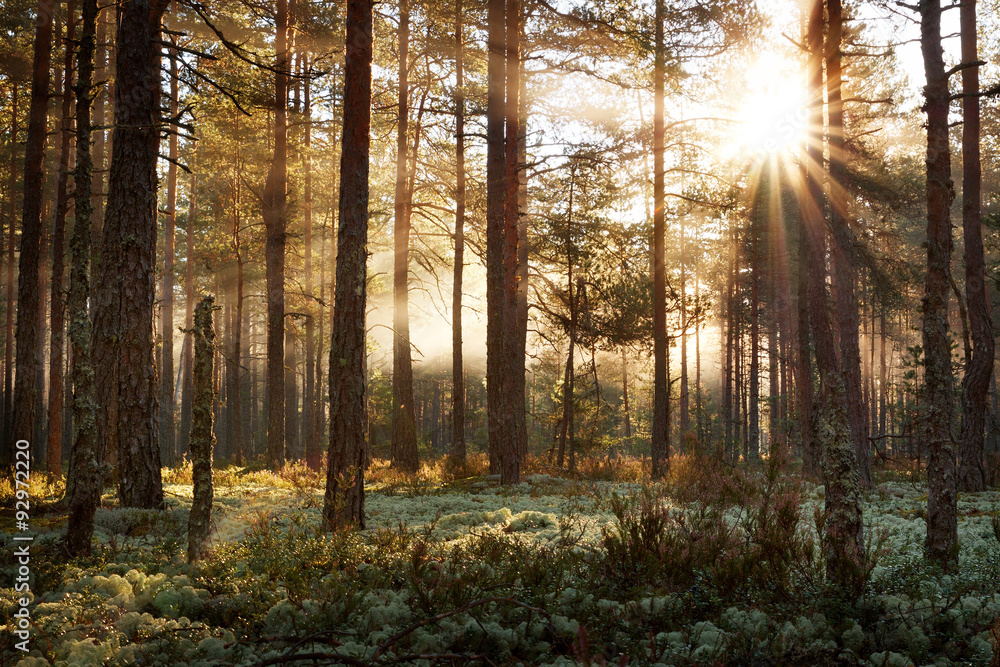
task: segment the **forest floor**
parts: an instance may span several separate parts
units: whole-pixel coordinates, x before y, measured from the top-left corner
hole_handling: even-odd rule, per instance
[[[0,667],[55,665],[338,665],[432,664],[537,665],[769,665],[786,664],[893,665],[1000,664],[1000,491],[960,495],[958,568],[946,573],[922,560],[927,481],[903,463],[877,472],[877,485],[864,500],[867,552],[851,591],[827,584],[817,528],[822,519],[823,489],[773,465],[747,471],[707,459],[677,458],[665,483],[645,484],[642,461],[582,459],[576,475],[560,473],[531,458],[520,485],[505,487],[486,472],[484,458],[475,456],[464,470],[451,472],[442,460],[406,477],[377,459],[369,471],[366,495],[367,530],[327,534],[320,528],[324,475],[293,464],[278,474],[231,466],[215,472],[213,554],[199,565],[186,563],[187,519],[192,491],[190,465],[164,471],[167,509],[159,511],[118,508],[113,494],[106,495],[96,517],[96,548],[89,558],[69,559],[60,547],[66,516],[43,508],[63,493],[59,479],[33,482],[30,654],[15,650],[16,575],[13,492],[0,484],[0,620]]]

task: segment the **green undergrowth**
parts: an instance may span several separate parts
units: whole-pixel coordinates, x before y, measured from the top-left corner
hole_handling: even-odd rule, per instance
[[[192,567],[184,559],[190,488],[183,467],[168,474],[166,511],[102,508],[97,512],[95,553],[87,559],[70,559],[61,551],[59,525],[39,534],[32,548],[32,651],[27,657],[15,651],[9,622],[19,596],[10,588],[0,589],[0,664],[40,665],[386,665],[390,664],[657,665],[990,665],[1000,636],[1000,493],[961,495],[959,567],[945,573],[922,559],[924,487],[905,480],[883,480],[866,499],[867,554],[857,597],[829,586],[816,533],[824,488],[797,481],[774,466],[749,472],[704,460],[679,460],[661,485],[573,478],[537,471],[506,489],[480,469],[450,475],[443,464],[408,482],[386,468],[368,491],[368,530],[327,533],[320,528],[321,476],[299,469],[278,474],[237,468],[221,472],[215,512],[214,548],[209,559]],[[11,538],[3,535],[0,586],[10,586],[14,575]]]

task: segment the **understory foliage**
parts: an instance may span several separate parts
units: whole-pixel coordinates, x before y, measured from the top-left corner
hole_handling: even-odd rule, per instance
[[[16,654],[9,626],[0,628],[0,662],[28,667],[47,665],[239,665],[292,664],[294,655],[320,665],[456,664],[535,665],[606,664],[661,665],[826,664],[859,665],[991,664],[1000,634],[1000,535],[994,534],[1000,494],[992,492],[962,496],[960,567],[948,576],[922,559],[924,484],[897,473],[884,474],[864,506],[875,539],[857,599],[827,583],[815,528],[824,490],[799,481],[778,464],[747,470],[714,461],[680,458],[661,486],[570,478],[537,472],[506,489],[487,474],[463,477],[443,463],[428,465],[408,482],[376,460],[376,484],[369,489],[372,529],[327,533],[321,529],[319,482],[291,467],[278,474],[237,467],[219,473],[214,549],[203,562],[190,566],[183,557],[190,486],[183,466],[167,474],[167,511],[116,508],[110,496],[97,514],[93,556],[69,561],[60,550],[60,515],[45,515],[50,532],[41,532],[33,547],[32,654]],[[12,581],[11,541],[4,536],[1,582]],[[3,588],[0,603],[2,618],[9,618],[19,594]]]
[[[708,585],[720,598],[770,602],[788,598],[796,588],[814,588],[821,580],[813,539],[804,527],[799,486],[783,480],[778,466],[772,464],[763,472],[749,474],[712,458],[692,457],[664,488],[644,488],[638,495],[613,496],[610,503],[617,521],[605,531],[603,545],[607,553],[606,576],[630,587],[654,580],[669,589],[683,590],[695,585]]]

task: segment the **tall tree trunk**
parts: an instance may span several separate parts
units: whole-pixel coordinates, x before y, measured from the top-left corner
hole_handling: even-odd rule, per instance
[[[298,337],[296,329],[290,325],[285,327],[285,334],[284,349],[285,353],[284,362],[285,376],[284,380],[285,438],[285,458],[300,459],[303,453],[299,450],[298,434],[299,411],[298,406],[298,374],[297,341]]]
[[[364,471],[366,463],[366,367],[365,320],[369,186],[368,188],[371,108],[372,0],[348,0],[346,23],[346,63],[345,67],[343,149],[341,156],[340,221],[338,236],[336,290],[330,357],[330,442],[328,472],[323,512],[324,524],[328,529],[352,524],[364,528]]]
[[[517,483],[519,476],[519,464],[521,457],[527,450],[527,437],[525,409],[525,365],[526,319],[523,328],[520,320],[519,297],[521,217],[522,219],[521,200],[523,171],[520,167],[521,136],[525,128],[521,116],[521,40],[522,0],[507,0],[506,35],[505,178],[505,303],[508,321],[514,333],[507,342],[507,361],[511,375],[510,382],[514,424],[513,429],[514,438],[508,445],[504,458],[509,483]]]
[[[811,479],[819,479],[822,474],[822,453],[814,436],[812,419],[813,407],[813,381],[810,342],[810,323],[809,282],[808,276],[809,254],[806,228],[806,208],[800,205],[797,213],[801,222],[798,239],[797,316],[797,344],[795,372],[797,430],[799,438],[804,471]],[[802,170],[804,180],[806,175],[806,166]]]
[[[829,176],[830,204],[829,208],[838,331],[839,335],[841,368],[844,378],[849,424],[857,458],[859,479],[865,488],[873,487],[862,388],[858,306],[854,286],[854,266],[851,234],[846,217],[848,213],[845,186],[846,167],[841,68],[842,15],[841,0],[827,0],[829,26],[826,47],[827,92],[829,123]]]
[[[490,471],[501,475],[501,482],[505,484],[515,483],[519,478],[518,460],[516,456],[516,433],[515,402],[510,333],[513,326],[513,294],[508,300],[508,289],[513,287],[508,278],[512,251],[506,215],[507,195],[505,148],[506,56],[507,21],[511,18],[504,0],[488,0],[487,168],[487,409],[489,440]]]
[[[746,333],[741,325],[737,330],[737,376],[736,380],[737,394],[738,425],[737,430],[738,438],[742,451],[743,460],[747,461],[749,457],[749,412],[747,402],[749,394],[749,373],[747,368],[746,347],[744,342]]]
[[[697,434],[699,442],[704,443],[707,438],[706,430],[703,421],[703,411],[702,398],[701,375],[700,337],[701,317],[700,283],[696,264],[694,280],[695,284],[695,298],[696,310],[698,313],[698,319],[695,324],[695,391],[696,413],[696,422]]]
[[[72,60],[74,37],[74,24],[75,0],[67,2],[67,14],[65,42],[65,59],[63,69],[63,93],[60,129],[59,167],[56,190],[56,208],[52,236],[52,266],[50,308],[50,350],[48,419],[47,436],[47,468],[51,474],[62,475],[62,459],[65,327],[66,304],[64,290],[64,250],[65,228],[68,207],[67,184],[70,167],[70,156],[72,133],[70,117],[73,91],[71,84],[73,67]]]
[[[250,365],[250,428],[248,432],[252,434],[250,442],[250,454],[255,457],[261,454],[260,440],[259,436],[265,431],[261,422],[263,410],[262,406],[258,359],[259,337],[256,319],[251,319],[248,331],[250,339],[249,345]]]
[[[14,326],[14,296],[15,292],[14,269],[15,239],[15,220],[17,207],[16,187],[17,183],[17,140],[19,132],[18,123],[18,88],[15,84],[12,88],[11,126],[11,157],[8,192],[10,193],[8,213],[7,247],[5,283],[6,293],[3,410],[3,428],[0,432],[6,444],[1,449],[5,466],[11,462],[12,446],[13,374]]]
[[[522,55],[517,63],[520,69],[519,78],[518,112],[519,124],[517,147],[517,179],[518,183],[517,198],[518,219],[517,224],[517,272],[516,313],[517,325],[515,359],[516,383],[521,395],[518,407],[518,456],[520,460],[528,455],[527,415],[523,413],[521,406],[525,404],[525,375],[528,314],[529,266],[529,253],[528,238],[529,228],[528,205],[527,156],[527,80],[524,64],[525,59]],[[522,14],[519,20],[522,33],[525,20],[523,5]]]
[[[45,416],[46,396],[46,378],[45,373],[47,350],[45,343],[47,298],[49,290],[49,267],[47,255],[50,243],[47,226],[42,224],[39,242],[39,273],[38,277],[39,295],[37,328],[38,336],[37,347],[39,354],[36,366],[36,378],[35,385],[38,389],[35,396],[35,419],[33,427],[32,450],[34,459],[40,461],[44,456],[46,438],[44,431],[46,424]],[[47,179],[43,197],[42,219],[49,217],[50,202],[54,201],[55,178]],[[55,29],[57,35],[60,29],[57,21]]]
[[[193,562],[204,558],[210,545],[211,517],[214,492],[212,473],[214,437],[213,432],[213,364],[215,333],[213,326],[214,297],[208,295],[200,301],[196,310],[193,334],[195,350],[194,371],[194,393],[192,427],[190,443],[193,472],[193,496],[188,525],[188,561]]]
[[[289,60],[288,45],[288,0],[277,0],[275,50],[274,153],[264,192],[264,219],[267,235],[265,252],[268,320],[267,331],[267,410],[268,463],[272,470],[279,470],[285,463],[285,396],[284,355],[284,275],[287,217],[287,103]]]
[[[681,367],[679,404],[678,408],[679,416],[679,446],[682,451],[686,451],[686,443],[690,427],[689,393],[688,360],[687,342],[688,338],[688,316],[686,298],[687,268],[688,256],[685,233],[685,222],[686,216],[681,216],[680,223],[680,283],[679,287],[681,298],[680,306],[681,326]]]
[[[194,222],[196,215],[196,201],[197,179],[196,173],[197,153],[196,149],[188,194],[188,214],[186,234],[186,250],[187,254],[185,284],[185,342],[182,351],[182,369],[183,383],[182,388],[180,430],[177,451],[181,455],[188,451],[192,416],[193,381],[193,348],[192,335],[195,294],[194,289]]]
[[[216,399],[213,405],[213,431],[215,435],[217,446],[214,453],[214,457],[224,458],[227,446],[227,432],[223,423],[223,416],[224,400]],[[224,344],[221,349],[215,346],[213,356],[213,370],[212,375],[213,395],[217,397],[223,396],[224,389],[223,380],[223,353],[228,348]],[[215,274],[212,292],[223,296],[222,283],[219,275]],[[223,307],[215,307],[213,314],[213,327],[217,332],[220,328],[220,321],[219,312]],[[193,401],[196,400],[193,393]]]
[[[887,406],[888,384],[886,350],[886,325],[885,306],[882,306],[880,314],[880,357],[879,380],[879,426],[878,435],[883,436],[887,434]]]
[[[465,119],[464,62],[463,46],[462,0],[456,0],[455,15],[455,57],[456,79],[455,97],[456,115],[456,186],[455,249],[452,302],[452,418],[453,422],[452,457],[457,464],[464,464],[466,459],[465,420],[465,398],[462,321],[462,299],[464,260],[464,233],[466,198],[465,151],[464,123]]]
[[[77,58],[76,107],[75,223],[71,244],[70,290],[68,298],[69,334],[71,349],[71,375],[74,392],[72,406],[75,439],[72,446],[69,472],[72,479],[67,481],[67,496],[69,500],[66,540],[67,551],[73,556],[85,556],[90,554],[95,512],[100,501],[101,489],[97,442],[94,372],[91,362],[91,323],[88,313],[90,247],[92,239],[90,220],[92,212],[92,166],[90,149],[93,60],[96,38],[97,0],[82,0],[81,36]]]
[[[769,408],[769,438],[768,443],[769,455],[773,456],[778,453],[779,445],[779,410],[780,395],[779,382],[779,358],[778,339],[779,313],[777,312],[774,285],[774,273],[772,272],[769,280],[770,306],[771,317],[767,325],[768,368],[769,392],[768,404]]]
[[[394,238],[393,369],[393,400],[391,425],[392,463],[407,472],[415,472],[419,466],[415,422],[412,361],[409,331],[408,300],[408,280],[410,223],[407,181],[408,173],[408,73],[409,7],[408,0],[400,0],[398,88],[397,155],[395,196]]]
[[[761,264],[760,239],[760,220],[753,220],[751,224],[751,264],[750,325],[750,353],[748,402],[747,461],[758,461],[760,457],[760,417],[759,413],[760,381],[760,283]]]
[[[567,304],[570,312],[569,335],[569,347],[564,378],[563,397],[563,416],[561,426],[557,458],[557,467],[562,468],[565,460],[567,433],[569,433],[571,463],[575,463],[572,451],[572,427],[574,407],[574,350],[576,335],[577,318],[576,313],[576,294],[574,290],[573,253],[572,233],[573,227],[573,212],[575,188],[576,162],[571,165],[570,185],[566,226],[565,248],[567,259],[567,291],[568,299]]]
[[[250,331],[250,308],[246,307],[245,300],[245,282],[243,266],[238,262],[237,295],[237,315],[241,325],[237,328],[238,340],[236,345],[241,361],[238,371],[239,375],[240,395],[239,419],[237,429],[237,451],[241,459],[237,462],[242,463],[245,457],[251,458],[255,456],[252,439],[252,421],[251,384],[252,378],[249,370],[252,366],[251,354],[249,345]]]
[[[39,275],[44,153],[45,144],[52,40],[52,18],[55,0],[39,0],[37,9],[28,132],[25,149],[21,236],[19,264],[15,362],[16,366],[13,407],[13,428],[11,442],[22,440],[37,443],[34,437],[37,397],[42,388],[37,385],[41,354],[41,333],[38,324],[41,313]]]
[[[108,122],[106,110],[108,98],[113,100],[113,70],[109,72],[108,55],[110,48],[107,34],[108,30],[110,7],[98,8],[96,35],[96,45],[94,55],[94,76],[97,81],[105,81],[104,85],[96,89],[93,98],[93,119],[92,124],[95,129],[93,133],[91,199],[93,208],[90,222],[91,226],[90,263],[92,270],[98,266],[100,253],[106,200],[106,178],[108,162],[108,146],[105,127],[113,123],[113,104],[111,123]],[[91,273],[90,287],[92,304],[96,296],[97,282]],[[99,452],[103,450],[103,446],[98,444]]]
[[[668,425],[669,387],[667,383],[666,282],[665,253],[665,184],[664,151],[665,130],[664,119],[665,91],[664,0],[655,0],[654,125],[653,138],[654,170],[653,268],[653,344],[654,366],[654,401],[651,440],[652,478],[657,479],[664,477],[669,468]]]
[[[965,253],[966,293],[973,348],[972,361],[966,369],[962,385],[962,437],[958,475],[958,489],[964,491],[981,491],[985,489],[985,477],[983,463],[986,410],[990,380],[993,371],[995,347],[990,309],[985,280],[985,265],[981,223],[981,186],[979,76],[978,67],[968,67],[962,71],[963,103],[963,229]],[[966,64],[978,61],[976,0],[965,0],[961,6],[962,60]]]
[[[952,438],[952,376],[949,341],[948,300],[951,248],[950,206],[954,195],[951,174],[948,119],[950,93],[944,66],[941,37],[941,0],[921,0],[921,45],[927,82],[924,89],[927,118],[927,273],[923,300],[924,398],[929,485],[926,550],[929,558],[944,565],[957,562],[957,498],[954,444]]]
[[[317,374],[315,332],[315,315],[311,314],[306,318],[305,335],[305,373],[303,412],[303,428],[302,437],[306,462],[309,467],[318,471],[321,466],[321,450],[318,430],[317,403]],[[305,229],[305,251],[304,258],[305,292],[309,302],[309,313],[315,313],[312,255],[314,242],[312,192],[312,156],[311,79],[307,78],[303,82],[304,137],[303,164],[304,179],[303,202]],[[305,69],[310,69],[309,60],[306,58]]]
[[[727,456],[735,458],[733,453],[735,449],[734,428],[734,327],[735,320],[733,293],[734,289],[735,259],[736,252],[735,245],[735,235],[730,229],[729,240],[729,264],[726,276],[726,282],[721,300],[724,304],[724,318],[723,325],[725,329],[725,355],[723,373],[722,415],[725,431],[724,449]]]
[[[810,86],[810,127],[812,131],[807,151],[808,168],[802,205],[807,251],[809,310],[811,327],[820,377],[820,411],[816,436],[822,448],[824,477],[826,488],[823,528],[823,546],[827,561],[827,577],[848,591],[858,593],[863,563],[863,523],[856,454],[849,427],[843,377],[837,362],[833,328],[826,305],[828,301],[825,272],[825,247],[822,207],[822,186],[815,177],[815,167],[822,164],[822,107],[823,1],[817,0],[811,8],[808,33]]]
[[[116,42],[116,67],[117,77],[112,158],[94,312],[94,363],[97,384],[99,441],[118,454],[119,501],[125,507],[159,508],[163,501],[158,441],[157,400],[153,322],[157,176],[155,170],[159,143],[159,121],[160,17],[164,6],[144,0],[138,0],[122,6]]]
[[[161,320],[160,389],[159,433],[161,458],[164,465],[174,466],[176,454],[176,440],[174,414],[174,350],[173,343],[174,269],[177,185],[178,135],[172,131],[168,140],[168,153],[166,217],[164,231],[164,255],[161,288],[162,301]],[[178,116],[178,50],[172,46],[168,51],[170,62],[170,92],[169,109],[170,119]],[[172,37],[173,44],[177,37]]]
[[[240,218],[237,213],[234,223],[234,242],[237,264],[231,292],[226,297],[231,301],[230,310],[230,319],[226,327],[230,333],[230,347],[226,359],[227,405],[230,420],[229,433],[229,453],[237,465],[242,465],[244,456],[242,401],[241,362],[243,313],[244,265],[239,238]]]
[[[622,377],[623,400],[624,424],[626,438],[631,438],[632,434],[628,389],[628,370],[625,345],[621,349],[622,370],[623,378]]]

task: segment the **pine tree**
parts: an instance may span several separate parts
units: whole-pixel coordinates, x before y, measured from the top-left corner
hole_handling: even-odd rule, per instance
[[[364,528],[364,472],[367,455],[366,447],[367,427],[365,326],[371,106],[372,20],[372,0],[348,0],[346,26],[346,55],[344,93],[343,149],[341,154],[340,223],[338,237],[336,290],[330,356],[330,443],[327,479],[323,513],[324,525],[329,529],[350,525]]]

